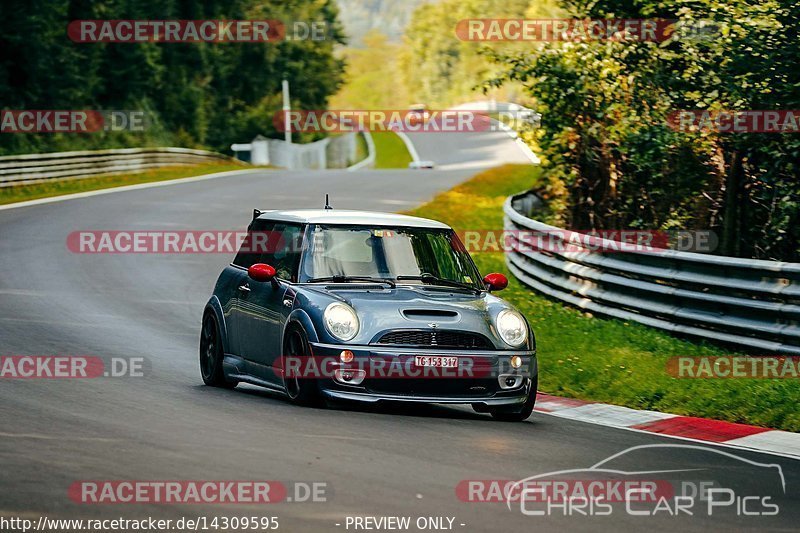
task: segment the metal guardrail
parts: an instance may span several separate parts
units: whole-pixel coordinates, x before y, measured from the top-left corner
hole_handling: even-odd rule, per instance
[[[0,158],[0,187],[79,177],[85,177],[124,172],[139,172],[156,167],[200,164],[218,161],[235,161],[231,158],[215,152],[182,148],[169,147],[165,148],[138,148],[91,151],[80,151],[4,156]]]
[[[367,157],[361,161],[346,168],[349,171],[357,171],[366,168],[374,168],[376,159],[376,150],[374,141],[369,131],[364,131],[363,134],[367,148]]]
[[[510,271],[524,284],[548,296],[592,313],[640,323],[672,332],[731,344],[766,353],[800,355],[800,264],[727,257],[671,250],[642,250],[619,252],[581,250],[579,243],[588,241],[601,250],[610,250],[614,243],[602,238],[570,239],[564,230],[528,218],[532,198],[529,192],[507,198],[504,206],[505,226],[511,242],[505,258]],[[521,232],[547,233],[548,239],[568,239],[569,246],[548,246],[546,250],[536,250],[520,241]]]

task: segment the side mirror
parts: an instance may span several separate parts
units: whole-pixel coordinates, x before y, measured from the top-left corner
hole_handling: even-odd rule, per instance
[[[269,265],[262,263],[256,263],[248,268],[248,275],[253,281],[264,282],[272,281],[276,274],[275,268]]]
[[[488,291],[497,291],[502,290],[506,288],[508,284],[508,280],[506,276],[500,273],[491,273],[485,276],[483,280],[487,287]]]

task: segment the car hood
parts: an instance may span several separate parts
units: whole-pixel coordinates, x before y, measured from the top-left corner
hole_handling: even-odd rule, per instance
[[[507,302],[487,292],[476,294],[468,291],[423,285],[400,286],[393,288],[377,285],[346,285],[342,284],[309,288],[314,292],[346,303],[356,310],[360,323],[360,331],[352,344],[373,344],[389,331],[404,330],[417,330],[458,331],[477,333],[487,338],[495,349],[511,349],[498,336],[495,327],[495,317],[501,310],[511,307]]]

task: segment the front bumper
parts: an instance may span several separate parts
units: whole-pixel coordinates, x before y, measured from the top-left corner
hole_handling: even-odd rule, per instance
[[[459,404],[472,404],[477,407],[507,406],[512,408],[525,402],[531,393],[532,380],[537,374],[538,368],[535,352],[522,350],[457,350],[436,348],[365,346],[356,346],[316,343],[311,342],[311,349],[314,357],[337,358],[344,349],[354,353],[354,365],[341,364],[343,368],[365,368],[366,363],[407,363],[416,356],[434,356],[457,357],[459,369],[470,368],[472,373],[438,377],[391,376],[370,374],[359,384],[355,385],[332,378],[320,379],[320,390],[327,398],[371,403],[382,402],[405,402]],[[502,388],[500,381],[501,374],[505,378],[511,376],[519,376],[518,384],[512,388]],[[511,369],[509,363],[511,356],[521,356],[524,364],[518,369]]]
[[[322,389],[323,395],[330,399],[365,402],[370,403],[383,402],[407,402],[453,404],[477,404],[485,407],[502,406],[520,406],[526,402],[530,389],[530,380],[526,387],[522,387],[525,391],[524,395],[510,396],[500,396],[488,398],[477,398],[469,396],[458,397],[454,396],[426,396],[410,394],[406,395],[393,395],[370,392],[359,392],[340,390]]]

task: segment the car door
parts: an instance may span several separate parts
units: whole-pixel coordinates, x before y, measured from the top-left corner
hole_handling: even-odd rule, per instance
[[[249,289],[250,280],[246,270],[260,259],[260,255],[251,252],[251,244],[249,238],[244,241],[232,263],[224,270],[226,299],[220,299],[226,321],[228,341],[228,353],[244,358],[244,350],[241,344],[241,329],[245,320],[247,298],[242,298]],[[248,227],[248,231],[252,231],[252,224]]]
[[[282,352],[282,334],[292,303],[285,303],[284,298],[290,284],[296,281],[299,264],[302,235],[301,225],[278,222],[266,222],[257,226],[255,230],[267,234],[266,249],[260,256],[258,262],[267,264],[275,268],[277,277],[271,282],[257,282],[250,279],[247,286],[249,290],[243,291],[240,297],[242,316],[240,331],[240,345],[248,362],[252,363],[254,372],[267,379],[274,376],[268,369]]]

